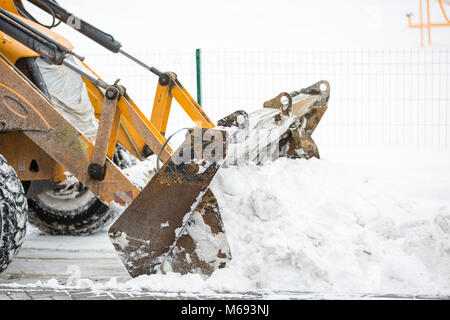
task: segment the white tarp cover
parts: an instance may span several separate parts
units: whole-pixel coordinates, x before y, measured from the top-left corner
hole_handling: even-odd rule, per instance
[[[36,62],[46,84],[51,100],[54,105],[64,116],[68,121],[72,124],[91,141],[95,140],[98,126],[94,111],[90,101],[86,87],[81,76],[63,65],[59,66],[50,64],[40,58],[36,58]]]

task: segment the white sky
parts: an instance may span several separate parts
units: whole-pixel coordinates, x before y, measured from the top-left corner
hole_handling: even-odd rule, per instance
[[[124,1],[108,0],[59,0],[60,4],[92,24],[115,36],[125,47],[135,51],[145,49],[155,50],[169,48],[183,49],[202,48],[358,48],[403,48],[418,47],[420,43],[420,34],[418,30],[408,28],[406,13],[413,13],[413,22],[417,22],[419,15],[419,0],[308,0],[245,0],[229,0],[225,1],[207,0],[189,0],[153,1],[131,0]],[[432,30],[432,47],[450,47],[450,27],[446,28],[436,28]],[[67,35],[78,48],[97,50],[93,45],[65,27],[59,27],[55,30]],[[434,22],[444,22],[437,1],[430,1],[432,8],[431,15]],[[450,16],[450,6],[446,5],[447,15]],[[34,6],[25,2],[28,9]]]

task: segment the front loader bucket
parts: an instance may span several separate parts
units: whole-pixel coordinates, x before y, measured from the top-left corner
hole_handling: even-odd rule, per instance
[[[230,250],[223,226],[217,202],[209,186],[214,176],[225,158],[226,150],[226,131],[199,128],[191,131],[183,144],[156,174],[149,183],[112,226],[109,231],[109,235],[127,270],[132,277],[161,272],[198,273],[210,276],[215,269],[224,267],[231,258]]]

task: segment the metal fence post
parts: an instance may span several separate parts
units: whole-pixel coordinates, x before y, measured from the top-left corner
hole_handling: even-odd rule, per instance
[[[197,91],[197,101],[199,105],[202,105],[202,95],[201,68],[201,49],[197,48],[199,49],[196,49],[196,71]]]

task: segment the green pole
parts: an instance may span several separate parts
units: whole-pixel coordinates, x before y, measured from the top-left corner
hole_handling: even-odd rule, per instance
[[[196,49],[196,70],[197,90],[197,101],[200,106],[202,103],[202,96],[201,73],[201,49]]]

